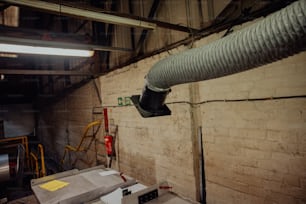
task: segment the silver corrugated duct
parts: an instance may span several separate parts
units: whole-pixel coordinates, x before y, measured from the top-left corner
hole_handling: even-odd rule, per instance
[[[0,157],[0,182],[6,181],[9,180],[10,176],[9,167],[9,159],[8,154],[1,154]]]
[[[272,14],[259,22],[203,47],[197,48],[172,56],[160,61],[153,66],[146,77],[146,86],[141,97],[132,96],[132,100],[144,118],[148,117],[171,114],[164,104],[166,96],[169,91],[171,86],[186,83],[199,81],[216,78],[240,72],[263,65],[288,57],[301,51],[305,45],[306,29],[306,0],[299,0],[279,11]],[[159,95],[157,102],[161,103],[156,105],[155,96]],[[154,92],[154,97],[150,92]]]

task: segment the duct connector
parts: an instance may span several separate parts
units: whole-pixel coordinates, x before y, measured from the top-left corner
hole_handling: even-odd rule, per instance
[[[147,81],[147,82],[142,92],[142,95],[134,95],[130,98],[139,112],[143,117],[154,117],[159,116],[170,115],[171,113],[170,109],[165,105],[165,103],[166,97],[171,90],[170,88],[159,88],[152,85]]]
[[[156,63],[150,70],[146,77],[146,84],[141,95],[136,95],[132,96],[132,101],[140,113],[144,117],[152,117],[172,114],[165,104],[166,97],[170,90],[170,87],[175,85],[212,79],[237,73],[271,63],[290,56],[305,50],[306,34],[306,0],[300,0],[294,2],[286,7],[266,17],[262,20],[252,25],[202,47],[196,48],[174,55],[168,57]]]

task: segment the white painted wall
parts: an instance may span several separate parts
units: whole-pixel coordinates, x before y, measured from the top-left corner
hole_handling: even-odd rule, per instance
[[[118,153],[119,157],[116,168],[148,184],[166,180],[173,186],[173,191],[194,200],[197,199],[196,188],[198,175],[194,169],[197,161],[193,155],[196,132],[198,126],[202,126],[203,130],[205,164],[207,188],[207,203],[303,203],[306,199],[305,195],[306,189],[306,144],[305,140],[306,132],[306,98],[273,99],[273,98],[300,95],[306,95],[306,56],[305,52],[259,68],[226,77],[190,84],[174,86],[166,101],[172,111],[172,116],[143,119],[133,106],[118,106],[117,97],[126,97],[135,94],[140,94],[144,84],[144,78],[149,69],[158,61],[172,54],[184,51],[188,47],[181,47],[176,49],[145,59],[104,76],[100,77],[103,106],[109,107],[111,121],[118,126]],[[201,46],[218,39],[222,36],[223,32],[205,38],[195,42],[194,47]],[[261,101],[247,101],[253,98],[267,98]],[[232,99],[243,99],[246,101],[232,102],[226,102]],[[193,107],[183,101],[201,104]],[[217,102],[204,103],[211,100],[222,100]]]

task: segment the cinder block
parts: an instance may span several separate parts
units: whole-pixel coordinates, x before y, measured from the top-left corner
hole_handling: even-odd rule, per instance
[[[302,187],[300,179],[301,178],[296,175],[293,175],[287,174],[285,175],[284,176],[284,184],[287,185],[294,187],[300,188]],[[306,191],[306,188],[304,188],[305,189]]]
[[[243,155],[244,155],[249,158],[260,159],[267,159],[271,158],[271,151],[268,150],[266,151],[258,149],[256,149],[244,148],[243,151]]]
[[[289,203],[296,204],[294,203],[298,204],[300,200],[299,198],[293,197],[285,193],[281,193],[273,191],[272,191],[267,195],[266,196],[266,202],[275,203],[283,204],[287,204]]]
[[[276,172],[288,173],[289,171],[289,169],[292,164],[290,164],[286,161],[282,161],[267,159],[260,159],[262,160],[258,160],[258,168],[260,168],[271,171]]]
[[[289,166],[288,169],[289,167],[289,172],[294,175],[300,175],[304,177],[306,176],[306,165],[305,158],[303,157],[296,158],[296,157],[290,160]]]

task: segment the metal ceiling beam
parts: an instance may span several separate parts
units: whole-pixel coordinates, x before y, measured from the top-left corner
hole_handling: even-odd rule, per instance
[[[70,6],[59,4],[42,1],[36,0],[1,0],[1,2],[3,2],[11,4],[18,6],[23,6],[32,8],[42,10],[49,12],[56,13],[62,15],[72,16],[75,17],[85,19],[101,22],[113,24],[130,26],[134,27],[138,27],[148,29],[154,29],[156,28],[156,24],[151,22],[129,18],[119,16],[111,14],[104,13],[77,8]]]
[[[141,54],[142,51],[143,53],[143,49],[142,49],[146,38],[148,33],[148,30],[143,30],[142,32],[139,40],[136,47],[136,53],[137,55]],[[160,2],[160,0],[154,0],[149,13],[148,18],[151,19],[154,17],[159,6]]]
[[[135,44],[135,28],[131,27],[130,30],[130,34],[132,49],[134,50],[136,45]],[[132,4],[132,0],[128,0],[129,13],[134,13],[133,5]]]
[[[68,33],[68,18],[61,18],[61,29],[62,27],[61,31],[65,33]],[[64,69],[65,71],[69,71],[70,69],[70,65],[69,60],[70,62],[69,58],[65,58],[64,61]],[[69,75],[66,75],[65,78],[65,86],[71,84],[71,79]],[[51,82],[52,86],[51,87],[52,90],[54,87],[53,78],[49,75],[48,77],[48,81]],[[50,68],[52,69],[51,65]]]
[[[78,33],[88,22],[88,20],[85,20],[81,23],[83,24],[80,24],[78,28],[74,31],[74,33]]]
[[[156,23],[157,26],[160,27],[169,29],[183,32],[190,33],[195,33],[199,31],[198,29],[190,28],[191,27],[182,26],[178,25],[165,22],[163,22],[155,20],[151,20],[151,22]]]
[[[214,8],[214,1],[212,0],[207,0],[208,12],[208,17],[209,21],[213,21],[215,19]]]
[[[225,21],[229,21],[238,17],[241,15],[241,7],[240,9],[241,1],[243,0],[232,0],[230,3],[225,6],[225,7],[219,14],[215,19],[212,19],[212,24],[215,24],[220,23]]]
[[[79,34],[70,33],[56,32],[49,31],[40,29],[30,29],[19,27],[13,27],[2,25],[0,25],[0,30],[1,36],[8,36],[14,37],[19,36],[23,38],[40,39],[46,39],[54,41],[60,40],[63,41],[81,43],[79,42],[84,42],[88,41],[88,36],[83,35]]]
[[[113,34],[115,30],[115,26],[112,24],[106,24],[97,22],[93,22],[93,34],[96,43],[105,46],[112,46]],[[99,64],[97,64],[100,70],[100,72],[103,72],[103,70],[107,70],[109,69],[110,59],[110,52],[100,52],[98,56],[99,58]],[[117,5],[116,0],[112,0],[107,2],[111,5],[108,6],[111,11],[114,12],[117,10]],[[96,6],[100,6],[103,10],[107,7],[106,2],[101,3],[103,2],[94,1],[92,0],[92,5]]]
[[[0,74],[9,75],[44,75],[69,76],[94,76],[94,74],[89,72],[79,71],[58,70],[39,70],[21,69],[0,69]]]
[[[148,29],[155,29],[156,27],[160,27],[173,30],[189,33],[194,33],[200,30],[191,28],[184,26],[156,20],[150,20],[143,17],[120,13],[111,13],[100,10],[96,8],[94,10],[91,8],[82,9],[67,5],[64,5],[35,0],[0,0],[2,2],[9,3],[18,6],[22,6],[36,9],[40,10],[44,10],[46,12],[62,15],[70,16],[82,19],[113,24],[130,26],[133,27],[138,27]],[[68,10],[66,13],[66,9]]]
[[[199,0],[197,1],[198,5],[198,10],[200,18],[200,28],[203,28],[204,26],[204,18],[203,9],[203,5],[202,0]]]

